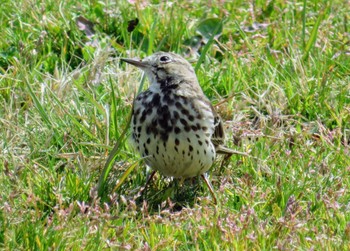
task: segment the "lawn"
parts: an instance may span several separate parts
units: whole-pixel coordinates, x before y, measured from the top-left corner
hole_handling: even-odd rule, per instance
[[[345,1],[288,1],[282,0],[262,1],[109,1],[68,0],[64,1],[2,0],[0,10],[0,249],[7,250],[276,250],[350,250],[350,13],[350,4]],[[201,180],[179,182],[156,175],[144,195],[139,194],[150,172],[128,142],[130,113],[134,96],[149,83],[137,68],[120,61],[120,57],[144,57],[157,51],[172,51],[188,59],[195,69],[203,90],[224,120],[227,146],[242,153],[227,159],[219,158],[209,173],[218,201],[215,205],[207,187]]]

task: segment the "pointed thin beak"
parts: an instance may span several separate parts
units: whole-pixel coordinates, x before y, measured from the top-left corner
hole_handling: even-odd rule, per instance
[[[120,58],[120,60],[135,66],[142,69],[147,67],[148,65],[148,63],[146,62],[144,62],[140,60],[134,59],[124,58]]]

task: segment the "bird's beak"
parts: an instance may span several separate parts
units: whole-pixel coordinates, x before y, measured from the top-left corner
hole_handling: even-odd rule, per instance
[[[139,59],[135,59],[121,58],[120,60],[135,66],[142,69],[146,68],[148,65],[148,63],[146,62],[144,62]]]

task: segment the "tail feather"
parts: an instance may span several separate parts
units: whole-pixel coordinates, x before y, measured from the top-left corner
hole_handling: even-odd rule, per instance
[[[226,147],[222,145],[217,145],[216,148],[216,153],[219,154],[231,155],[236,154],[245,156],[249,157],[250,155],[247,153],[234,150]]]

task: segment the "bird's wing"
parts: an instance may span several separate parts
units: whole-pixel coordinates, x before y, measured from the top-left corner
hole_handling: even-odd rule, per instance
[[[211,139],[215,147],[220,146],[218,145],[223,145],[225,140],[225,136],[222,119],[212,106],[211,106],[214,116],[214,132]]]
[[[229,155],[236,154],[247,155],[244,153],[242,153],[226,147],[224,146],[225,140],[225,136],[222,119],[221,118],[216,112],[212,106],[212,110],[214,115],[214,132],[211,140],[215,147],[216,153],[218,154],[222,154]]]

